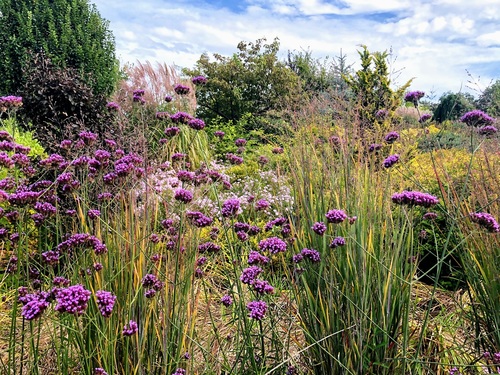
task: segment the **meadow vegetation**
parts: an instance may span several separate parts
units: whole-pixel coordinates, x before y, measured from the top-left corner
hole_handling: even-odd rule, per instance
[[[48,73],[30,81],[43,88],[45,82],[63,82],[58,90],[40,90],[38,99],[2,93],[0,100],[0,368],[1,374],[263,374],[479,374],[500,372],[500,260],[500,151],[497,132],[498,100],[494,86],[476,101],[446,95],[435,105],[426,104],[422,91],[409,91],[411,81],[393,89],[385,52],[360,51],[362,69],[353,73],[341,55],[331,66],[315,60],[306,52],[289,52],[287,63],[277,60],[278,41],[241,43],[232,57],[202,55],[196,67],[180,73],[163,64],[140,63],[128,66],[107,101],[73,71],[51,67],[48,56],[37,56]],[[72,117],[58,112],[66,105],[74,110]],[[45,107],[41,120],[35,106]],[[63,100],[78,97],[77,105]]]

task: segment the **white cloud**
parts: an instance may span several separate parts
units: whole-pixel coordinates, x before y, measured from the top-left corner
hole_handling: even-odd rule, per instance
[[[347,55],[349,63],[358,63],[359,58],[356,51],[361,43],[367,45],[370,51],[380,51],[392,48],[397,57],[396,68],[405,68],[400,78],[400,82],[415,76],[414,89],[430,90],[433,86],[438,92],[459,90],[462,83],[467,79],[466,68],[479,68],[484,65],[490,68],[485,79],[500,77],[500,56],[498,23],[500,11],[495,5],[498,0],[441,0],[437,2],[429,0],[391,0],[383,1],[361,0],[330,1],[322,0],[246,0],[237,11],[208,4],[202,6],[186,0],[174,4],[161,0],[123,1],[119,3],[106,0],[96,0],[96,4],[103,17],[108,18],[117,43],[117,53],[123,61],[147,60],[192,67],[203,52],[229,55],[235,52],[239,41],[254,41],[265,36],[269,41],[278,36],[281,44],[281,56],[285,58],[287,50],[310,49],[316,57],[337,56],[341,50]]]

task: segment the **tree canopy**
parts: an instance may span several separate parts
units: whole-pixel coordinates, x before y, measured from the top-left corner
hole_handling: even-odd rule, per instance
[[[25,82],[26,78],[23,73],[31,61],[32,53],[44,52],[56,66],[63,68],[67,67],[75,69],[90,86],[96,94],[110,94],[113,90],[118,77],[119,66],[115,56],[115,49],[114,38],[108,27],[108,22],[102,19],[95,6],[90,4],[87,0],[0,0],[0,72],[0,94],[14,94],[18,92]]]

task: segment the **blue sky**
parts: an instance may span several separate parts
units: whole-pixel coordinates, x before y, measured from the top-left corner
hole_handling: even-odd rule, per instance
[[[471,85],[483,90],[493,80],[500,79],[500,11],[499,0],[353,0],[334,1],[314,0],[211,0],[120,0],[93,0],[102,16],[108,20],[115,37],[118,56],[122,62],[149,61],[192,68],[202,53],[231,55],[240,41],[252,41],[265,37],[269,41],[279,37],[281,57],[285,58],[288,50],[310,50],[316,58],[335,57],[342,52],[357,69],[359,60],[357,51],[363,43],[371,51],[393,50],[394,70],[402,71],[394,81],[395,87],[414,77],[411,89],[434,93],[438,96],[445,91],[470,91],[468,82],[472,77],[476,84]]]

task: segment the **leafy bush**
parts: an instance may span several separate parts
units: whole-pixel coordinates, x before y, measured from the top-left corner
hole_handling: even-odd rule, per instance
[[[448,92],[448,93],[443,94],[439,100],[439,103],[435,109],[433,115],[433,119],[438,122],[443,122],[447,120],[456,120],[465,113],[474,109],[473,101],[473,97],[469,94],[463,93],[452,93]]]

